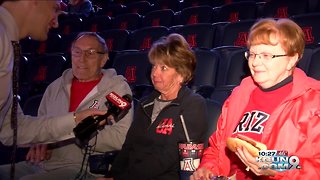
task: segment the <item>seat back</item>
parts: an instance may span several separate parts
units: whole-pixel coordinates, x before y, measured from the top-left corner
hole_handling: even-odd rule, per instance
[[[234,51],[231,54],[228,67],[226,73],[226,80],[225,85],[239,85],[242,79],[250,75],[251,75],[250,70],[248,65],[248,61],[246,59],[244,55],[246,50],[246,48],[241,48],[241,49]]]
[[[308,72],[307,75],[314,78],[318,80],[320,80],[320,48],[318,48],[313,52],[309,66]]]
[[[134,98],[139,99],[144,96],[148,94],[152,91],[153,88],[150,77],[151,71],[151,64],[149,61],[148,56],[148,52],[146,51],[128,51],[126,52],[122,52],[117,54],[114,60],[113,68],[115,68],[118,74],[123,75],[127,80],[127,81],[131,88],[133,95]]]
[[[145,50],[147,50],[151,48],[153,42],[154,42],[167,35],[168,35],[169,31],[169,29],[163,26],[158,26],[156,27],[147,27],[138,29],[132,32],[129,37],[129,45],[128,49]]]
[[[139,14],[135,13],[128,13],[124,14],[118,15],[114,18],[112,25],[112,28],[116,29],[129,30],[135,30],[139,28],[140,28],[141,24],[142,17]]]
[[[36,54],[37,47],[36,49],[36,47],[37,41],[32,39],[29,35],[28,37],[24,37],[26,38],[20,40],[21,50],[22,53],[25,54],[32,54],[32,55]]]
[[[213,48],[213,44],[214,40],[215,30],[212,24],[206,23],[198,23],[200,24],[196,24],[184,25],[174,30],[174,32],[182,35],[187,41],[192,48],[204,48],[209,49]]]
[[[253,1],[244,1],[242,2],[234,2],[230,4],[226,4],[221,6],[217,11],[217,15],[218,16],[214,17],[213,22],[226,22],[224,21],[231,22],[237,22],[241,20],[251,19],[255,19],[256,18],[257,10],[256,3]]]
[[[48,37],[46,41],[41,41],[43,42],[37,41],[35,42],[35,46],[36,52],[37,54],[54,53],[58,53],[62,52],[62,48],[61,44],[63,43],[62,36],[60,34],[54,33],[48,33]]]
[[[262,16],[264,17],[283,18],[288,18],[291,16],[299,14],[303,14],[307,12],[308,8],[308,2],[306,1],[302,1],[282,0],[272,0],[267,2],[266,2],[263,8],[263,11]]]
[[[23,105],[26,100],[29,96],[29,87],[27,79],[27,71],[28,63],[31,61],[32,55],[30,56],[22,54],[20,60],[19,77],[19,91],[18,93],[20,97],[20,99],[19,103],[22,108],[23,106]]]
[[[305,48],[304,51],[302,58],[298,61],[297,67],[301,68],[306,74],[308,73],[311,59],[313,53],[313,49],[309,48]]]
[[[108,30],[100,32],[99,35],[101,35],[101,37],[103,37],[106,42],[109,51],[119,51],[126,50],[128,46],[129,32],[128,30],[114,29],[110,29],[112,30]]]
[[[237,46],[224,46],[218,47],[213,49],[213,51],[217,51],[219,53],[220,57],[217,81],[216,86],[211,94],[210,98],[217,101],[223,105],[224,102],[232,92],[233,88],[240,84],[241,80],[245,77],[249,76],[250,72],[247,61],[244,56],[244,51],[245,53],[246,48]]]
[[[86,21],[86,26],[85,30],[93,32],[99,32],[104,31],[110,29],[111,29],[112,21],[111,17],[106,15],[97,15],[99,16],[95,16],[89,17]]]
[[[39,94],[43,93],[48,85],[56,79],[61,76],[66,67],[66,59],[64,56],[56,54],[45,54],[43,55],[35,58],[31,61],[28,63],[27,72],[27,80],[28,84],[30,87],[31,91],[31,95],[35,94]]]
[[[118,53],[116,56],[114,60],[113,68],[115,68],[117,72],[117,73],[122,75],[126,78],[129,85],[132,86],[144,84],[148,84],[151,85],[150,77],[151,69],[151,65],[148,58],[148,52],[146,51],[128,51],[130,52],[126,52]]]
[[[37,116],[38,112],[38,109],[42,99],[43,95],[44,94],[36,94],[38,95],[34,95],[28,98],[24,104],[23,109],[24,114],[26,115]]]
[[[84,30],[84,23],[83,19],[79,17],[73,16],[70,17],[66,16],[67,17],[60,18],[59,21],[59,27],[50,31],[54,31],[52,32],[60,34],[62,35],[65,35],[76,32],[80,32]]]
[[[246,45],[248,35],[251,27],[255,22],[255,20],[245,20],[241,21],[232,23],[225,24],[221,29],[216,32],[218,37],[222,37],[220,38],[220,42],[216,41],[216,46],[241,46],[245,47]]]
[[[212,21],[213,14],[213,10],[211,6],[203,5],[204,6],[188,7],[186,8],[181,11],[177,18],[177,22],[176,24],[184,25],[189,24],[208,23],[211,23]]]
[[[221,113],[221,111],[222,105],[215,101],[210,99],[206,99],[207,110],[208,114],[208,129],[206,135],[206,140],[208,140],[211,135],[216,131],[217,125],[218,120]],[[208,144],[208,142],[205,142],[205,144]]]
[[[108,3],[108,4],[103,6],[102,8],[97,11],[96,15],[106,15],[110,17],[116,17],[118,15],[127,13],[128,11],[127,7],[121,4],[113,3]]]
[[[314,48],[315,47],[319,47],[320,39],[320,22],[319,24],[320,18],[320,13],[313,13],[311,14],[304,14],[292,16],[291,19],[297,23],[302,29],[305,35],[305,39],[306,47]]]
[[[223,105],[225,101],[231,94],[233,90],[236,86],[234,85],[224,85],[222,86],[216,86],[212,92],[210,98],[211,99],[215,101],[221,105]]]
[[[180,9],[181,11],[181,5],[180,0],[158,0],[154,2],[154,9],[157,10],[170,9],[174,11],[175,12],[179,11]]]
[[[148,27],[152,26],[153,27],[158,26],[162,26],[169,27],[173,25],[174,19],[174,12],[170,9],[165,9],[163,10],[158,10],[152,11],[146,14],[144,18],[142,20],[142,27]]]
[[[219,66],[217,78],[216,82],[216,86],[222,86],[227,85],[228,77],[228,73],[230,70],[231,63],[233,58],[232,59],[233,52],[235,52],[243,49],[243,47],[237,46],[222,46],[214,48],[213,47],[213,51],[216,51],[220,56]],[[238,67],[241,68],[243,67]],[[242,60],[241,61],[242,63]]]
[[[210,97],[211,92],[215,86],[216,82],[218,65],[220,60],[220,56],[214,51],[199,49],[195,49],[194,52],[196,56],[196,60],[197,62],[193,80],[188,84],[194,91],[202,95],[203,97],[208,98]]]
[[[215,1],[209,0],[184,0],[182,3],[182,8],[193,7],[204,5],[208,5],[212,7],[216,7],[221,6],[225,4],[225,1],[223,0],[213,0]]]
[[[144,15],[149,12],[152,8],[151,4],[147,1],[135,1],[137,2],[133,2],[126,4],[126,8],[127,7],[129,13],[137,13],[141,15]]]

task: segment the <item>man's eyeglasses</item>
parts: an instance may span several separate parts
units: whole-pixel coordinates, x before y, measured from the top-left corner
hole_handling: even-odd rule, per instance
[[[258,55],[260,59],[261,58],[262,60],[269,61],[274,58],[280,57],[287,56],[287,54],[281,55],[275,55],[268,53],[262,53],[256,54],[252,52],[248,51],[246,51],[245,54],[245,58],[248,60],[252,60],[256,58]]]
[[[105,52],[101,52],[95,49],[81,50],[80,48],[74,47],[71,49],[71,53],[73,57],[81,57],[84,52],[85,57],[89,58],[90,59],[94,59],[98,57],[98,55],[105,54],[106,54]]]

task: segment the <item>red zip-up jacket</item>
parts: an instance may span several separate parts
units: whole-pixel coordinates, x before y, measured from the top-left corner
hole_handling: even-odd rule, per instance
[[[289,155],[296,155],[300,160],[301,169],[288,170],[283,172],[279,172],[274,176],[261,176],[262,179],[320,179],[320,81],[307,77],[305,73],[300,69],[296,68],[293,74],[293,86],[292,91],[279,105],[270,116],[267,124],[264,129],[262,136],[261,142],[267,145],[268,149],[277,150],[287,150]],[[231,152],[226,148],[226,139],[231,136],[235,128],[238,124],[252,92],[257,87],[251,77],[246,77],[239,86],[235,88],[230,96],[223,105],[221,116],[219,118],[216,132],[212,134],[209,140],[210,145],[205,151],[199,168],[204,167],[210,170],[216,175],[231,176],[230,169],[230,159],[226,154]]]

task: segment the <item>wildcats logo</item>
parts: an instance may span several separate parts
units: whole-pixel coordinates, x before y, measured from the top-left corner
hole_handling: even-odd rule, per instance
[[[174,125],[172,121],[172,118],[166,118],[164,119],[160,122],[156,128],[156,133],[158,134],[171,135],[172,131],[174,127]]]
[[[198,168],[195,167],[198,167],[200,163],[200,158],[198,159],[188,158],[183,159],[181,162],[180,160],[180,164],[181,170],[186,171],[194,171]]]
[[[98,100],[94,100],[92,104],[92,105],[89,106],[89,108],[92,108],[99,109],[99,105]]]

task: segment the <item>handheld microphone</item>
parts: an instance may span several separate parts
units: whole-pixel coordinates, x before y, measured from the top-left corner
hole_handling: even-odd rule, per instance
[[[108,109],[106,113],[107,114],[95,116],[89,116],[80,122],[73,130],[74,134],[76,138],[76,144],[82,147],[88,143],[90,139],[94,137],[97,133],[97,129],[98,131],[99,129],[104,126],[99,125],[100,121],[106,120],[108,125],[112,125],[108,122],[108,117],[111,115],[116,123],[117,122],[123,118],[128,112],[131,107],[132,97],[131,95],[127,94],[122,97],[115,93],[116,92],[110,92],[106,97],[107,101],[105,103]]]

